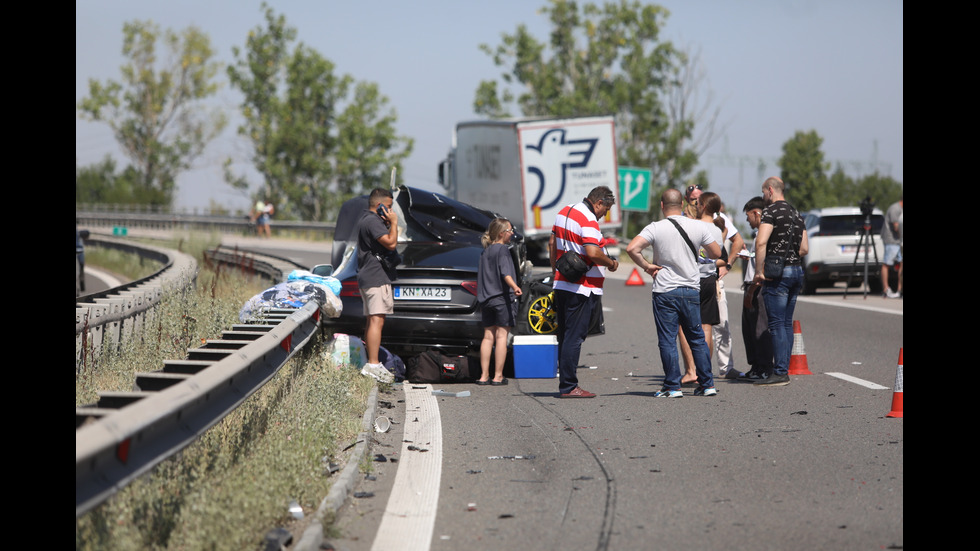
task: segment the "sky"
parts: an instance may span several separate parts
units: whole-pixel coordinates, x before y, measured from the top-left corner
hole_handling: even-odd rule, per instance
[[[707,172],[711,189],[736,210],[758,191],[764,177],[777,174],[782,145],[798,131],[816,131],[823,139],[824,159],[855,177],[878,171],[903,183],[903,2],[899,0],[663,0],[656,3],[670,10],[660,37],[698,56],[703,73],[699,97],[718,112],[718,130],[697,167]],[[546,0],[266,0],[297,32],[297,39],[334,63],[337,73],[376,83],[397,113],[397,133],[416,139],[413,154],[403,163],[402,176],[408,185],[439,192],[436,167],[450,148],[455,123],[481,118],[471,109],[475,91],[481,80],[498,80],[502,71],[479,49],[480,43],[494,47],[523,23],[538,40],[545,41],[551,29],[546,16],[537,12]],[[260,0],[76,0],[76,104],[88,94],[88,81],[121,81],[123,24],[146,19],[175,32],[194,25],[210,36],[218,62],[234,63],[233,46],[243,47],[248,32],[265,24]],[[221,74],[222,89],[213,101],[226,109],[233,123],[177,181],[176,208],[196,212],[217,204],[234,212],[247,210],[251,200],[223,182],[222,162],[231,156],[236,170],[249,174],[248,144],[233,132],[240,96]],[[76,165],[85,167],[111,155],[123,165],[127,162],[106,124],[81,120],[76,109]],[[253,191],[259,187],[258,175],[252,172]]]

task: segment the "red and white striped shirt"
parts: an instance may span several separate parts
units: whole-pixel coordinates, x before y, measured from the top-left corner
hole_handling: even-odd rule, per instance
[[[575,283],[566,280],[559,272],[555,273],[554,289],[569,291],[588,296],[592,294],[601,295],[603,291],[605,268],[594,264],[589,259],[585,250],[585,245],[592,245],[601,248],[604,239],[600,231],[597,218],[584,202],[564,207],[557,216],[552,230],[555,236],[557,255],[556,261],[567,251],[574,251],[580,254],[591,267],[581,282]]]

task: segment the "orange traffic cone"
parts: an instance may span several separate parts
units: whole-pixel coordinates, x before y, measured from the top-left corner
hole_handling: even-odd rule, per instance
[[[642,277],[640,273],[635,266],[631,274],[628,278],[625,283],[628,286],[641,286],[645,285]]]
[[[886,416],[893,418],[903,418],[903,349],[900,347],[896,379],[893,395],[891,410]]]
[[[800,322],[794,319],[794,338],[788,370],[789,375],[810,375],[812,374],[808,368],[808,364],[804,347]]]

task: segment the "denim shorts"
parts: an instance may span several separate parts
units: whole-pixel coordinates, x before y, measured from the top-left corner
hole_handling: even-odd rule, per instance
[[[901,245],[897,244],[884,244],[884,255],[883,264],[890,266],[893,265],[897,262],[901,262],[903,261],[901,249]]]

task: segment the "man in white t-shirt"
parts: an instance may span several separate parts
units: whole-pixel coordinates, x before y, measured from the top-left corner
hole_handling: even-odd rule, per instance
[[[637,267],[653,277],[652,294],[653,311],[657,329],[659,349],[665,376],[663,388],[654,394],[655,397],[679,398],[683,396],[681,389],[681,374],[677,348],[675,340],[679,327],[683,327],[692,351],[698,379],[694,395],[713,396],[717,394],[712,377],[709,350],[701,325],[700,306],[700,274],[697,259],[699,248],[703,248],[711,259],[721,255],[721,246],[716,237],[717,228],[705,222],[683,216],[683,198],[679,190],[669,188],[661,195],[661,208],[665,219],[647,225],[629,244],[627,252]],[[643,250],[652,247],[652,263],[644,258]]]

